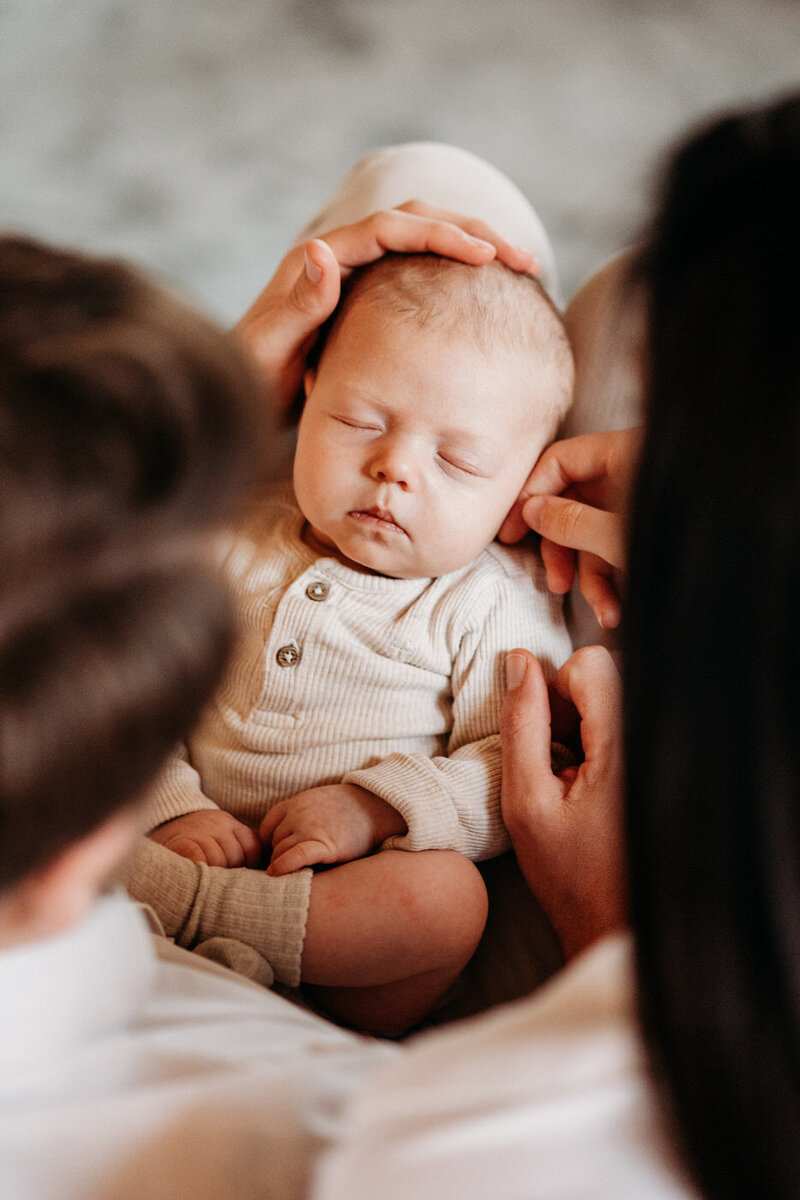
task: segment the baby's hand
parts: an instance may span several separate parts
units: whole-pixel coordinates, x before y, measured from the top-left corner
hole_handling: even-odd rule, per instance
[[[167,821],[150,832],[149,837],[172,851],[197,863],[204,863],[210,866],[233,867],[257,867],[260,863],[262,848],[259,839],[254,831],[227,812],[214,809],[195,811]]]
[[[272,851],[268,874],[273,876],[284,875],[313,864],[346,862],[366,856],[388,837],[405,832],[407,827],[403,817],[384,800],[358,786],[350,784],[337,784],[311,788],[276,804],[262,821],[259,831],[264,846]]]

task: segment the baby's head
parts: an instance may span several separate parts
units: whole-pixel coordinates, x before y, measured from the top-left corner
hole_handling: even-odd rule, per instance
[[[314,539],[352,562],[395,578],[438,577],[467,564],[491,543],[544,446],[552,439],[570,401],[573,375],[572,357],[561,318],[539,283],[496,263],[477,268],[430,255],[391,256],[357,273],[336,312],[316,367],[305,374],[306,402],[300,424],[294,471],[295,492]]]

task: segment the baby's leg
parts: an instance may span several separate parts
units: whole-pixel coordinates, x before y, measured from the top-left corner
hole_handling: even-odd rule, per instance
[[[478,945],[487,915],[486,890],[477,868],[463,856],[450,851],[387,851],[313,874],[309,869],[273,879],[260,870],[210,867],[192,862],[144,837],[128,868],[125,884],[132,897],[155,908],[167,934],[188,949],[212,937],[232,938],[253,947],[268,960],[278,980],[295,988],[303,979],[316,1002],[336,1019],[368,1032],[394,1034],[405,1031],[428,1013],[460,973]]]
[[[313,875],[300,974],[313,1002],[336,1019],[365,1032],[388,1035],[403,1033],[427,1015],[460,973],[477,948],[487,917],[487,892],[477,868],[463,856],[451,851],[432,850],[416,852],[386,851]]]

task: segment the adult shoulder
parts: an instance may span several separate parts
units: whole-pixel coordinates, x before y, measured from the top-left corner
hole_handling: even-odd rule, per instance
[[[593,947],[536,993],[497,1012],[462,1023],[453,1031],[432,1033],[419,1038],[401,1058],[376,1074],[350,1108],[343,1144],[324,1162],[314,1200],[336,1200],[359,1195],[378,1195],[387,1200],[413,1195],[420,1200],[474,1200],[490,1195],[496,1200],[574,1198],[613,1200],[628,1194],[643,1200],[686,1200],[694,1194],[680,1172],[664,1135],[635,1024],[630,946],[626,937],[617,934]]]

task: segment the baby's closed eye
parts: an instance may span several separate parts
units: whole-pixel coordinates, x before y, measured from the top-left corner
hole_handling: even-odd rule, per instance
[[[454,478],[486,479],[491,477],[491,473],[487,469],[485,465],[474,462],[461,456],[455,452],[441,449],[436,452],[436,460],[441,469],[447,474]]]
[[[357,431],[372,432],[381,432],[380,427],[376,424],[358,420],[351,417],[337,416],[333,416],[333,420],[338,424]]]

